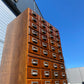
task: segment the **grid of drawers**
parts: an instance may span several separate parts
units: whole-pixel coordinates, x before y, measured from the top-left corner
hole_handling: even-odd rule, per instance
[[[28,18],[28,55],[27,72],[27,76],[28,84],[67,84],[66,77],[64,62],[64,59],[63,59],[61,46],[59,34],[58,30],[55,28],[50,24],[38,15],[33,11],[30,9],[29,8],[28,15],[29,15]]]

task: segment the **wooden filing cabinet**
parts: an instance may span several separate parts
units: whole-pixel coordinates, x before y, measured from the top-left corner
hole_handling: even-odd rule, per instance
[[[67,84],[67,82],[65,70],[64,62],[61,45],[59,33],[59,31],[49,23],[41,17],[36,13],[29,8],[28,8],[20,15],[8,25],[7,30],[5,42],[3,52],[2,60],[1,65],[1,69],[0,84],[36,84]],[[5,82],[4,80],[5,78]]]

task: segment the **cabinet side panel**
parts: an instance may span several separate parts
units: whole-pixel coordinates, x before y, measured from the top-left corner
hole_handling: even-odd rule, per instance
[[[28,13],[28,9],[26,10],[13,21],[8,25],[6,36],[4,47],[3,52],[1,65],[0,70],[0,84],[26,84],[26,58],[28,53],[27,52],[28,47],[27,46],[27,23]]]

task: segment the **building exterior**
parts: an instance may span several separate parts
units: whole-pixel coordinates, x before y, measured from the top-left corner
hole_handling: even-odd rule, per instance
[[[27,8],[31,8],[33,10],[41,16],[42,16],[40,11],[36,3],[35,4],[35,0],[0,0],[0,63],[1,65],[1,61],[3,48],[5,38],[7,25],[13,20],[22,12]]]
[[[81,68],[76,68],[66,69],[67,76],[68,82],[68,84],[84,84],[84,67],[79,67]]]
[[[39,15],[35,12],[29,8],[28,8],[10,23],[7,27],[7,31],[6,36],[5,43],[4,47],[3,52],[0,71],[0,84],[37,84],[67,84],[66,72],[65,71],[64,59],[63,57],[61,45],[59,31],[53,26],[45,20]],[[5,82],[4,80],[5,78]]]

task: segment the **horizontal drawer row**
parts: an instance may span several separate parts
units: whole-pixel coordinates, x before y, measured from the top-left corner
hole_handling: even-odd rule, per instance
[[[44,37],[42,37],[39,39],[33,36],[29,35],[28,38],[28,42],[38,46],[40,46],[46,49],[50,49],[49,48],[54,51],[53,48],[53,47],[57,48],[61,48],[61,44],[49,39],[48,38],[45,42],[42,38]]]
[[[46,42],[48,42],[48,39],[52,40],[56,42],[60,42],[60,38],[58,37],[56,37],[52,34],[47,33],[45,34],[40,33],[37,31],[31,28],[28,28],[28,34],[40,39]]]
[[[63,71],[65,70],[65,68],[64,64],[57,63],[45,60],[39,59],[40,58],[30,57],[28,55],[28,64],[27,62],[29,68],[30,67],[41,68],[42,70],[42,68],[45,69],[60,70]]]
[[[67,80],[65,80],[61,79],[61,80],[56,79],[50,80],[52,79],[28,79],[27,82],[27,84],[67,84]]]
[[[28,52],[31,53],[42,56],[50,58],[57,60],[58,59],[59,60],[63,60],[63,57],[61,52],[63,52],[58,49],[56,51],[52,52],[48,50],[40,48],[40,47],[30,44],[28,44]]]
[[[57,71],[53,70],[43,69],[32,68],[28,67],[27,70],[27,78],[30,79],[52,79],[50,78],[55,79],[66,79],[66,73],[63,71]]]
[[[55,31],[56,32],[58,32],[58,30],[45,20],[33,11],[31,10],[30,9],[29,16],[29,20],[33,21],[35,24],[45,26]],[[44,26],[44,28],[45,28],[45,27]]]

